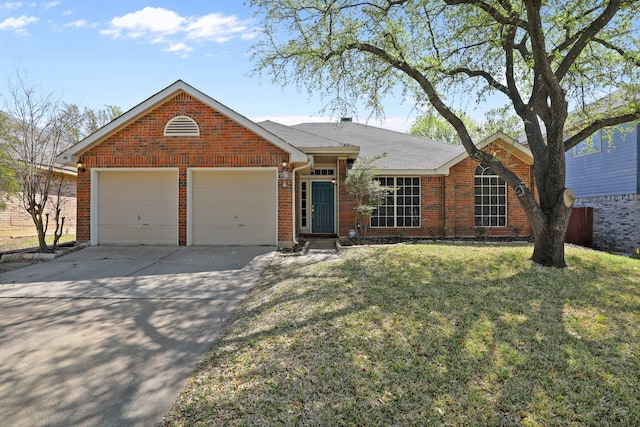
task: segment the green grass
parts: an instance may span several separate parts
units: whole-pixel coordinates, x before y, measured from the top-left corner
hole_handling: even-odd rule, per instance
[[[568,269],[545,269],[530,263],[531,246],[434,244],[364,247],[345,250],[341,261],[306,265],[272,264],[261,283],[251,292],[186,387],[168,417],[165,425],[347,425],[385,426],[390,425],[546,425],[640,425],[640,261],[587,250],[567,248]]]
[[[16,238],[6,237],[0,237],[0,252],[7,251],[34,248],[38,248],[38,237],[20,237]],[[60,244],[68,242],[75,241],[75,234],[66,234],[61,236],[59,243]],[[46,241],[49,246],[53,244],[53,236],[47,236]]]

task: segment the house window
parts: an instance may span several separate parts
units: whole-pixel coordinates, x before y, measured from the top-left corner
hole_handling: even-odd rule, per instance
[[[178,116],[171,119],[166,125],[164,131],[164,136],[200,136],[198,124],[194,120],[189,117],[185,116]]]
[[[371,227],[383,228],[384,227],[420,227],[420,177],[381,177],[376,179],[385,187],[389,188],[385,201],[375,210],[371,218]]]
[[[506,194],[507,190],[506,183],[490,169],[480,165],[476,168],[475,175],[475,226],[486,227],[507,227],[507,199]]]
[[[312,174],[312,175],[321,176],[331,176],[335,174],[335,173],[334,169],[326,168],[322,169],[315,169]]]
[[[301,183],[301,195],[300,199],[301,207],[300,222],[300,226],[303,228],[307,227],[308,214],[307,213],[308,187],[307,182],[303,181]]]
[[[581,142],[574,147],[574,157],[581,157],[593,154],[600,153],[602,149],[603,132],[601,129],[598,133],[593,135],[589,138]]]

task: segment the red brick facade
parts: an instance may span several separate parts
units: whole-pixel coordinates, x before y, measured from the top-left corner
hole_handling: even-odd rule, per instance
[[[280,245],[290,245],[301,230],[297,216],[302,211],[300,179],[310,182],[336,179],[336,233],[341,236],[348,235],[349,230],[355,227],[354,197],[346,191],[344,182],[347,172],[347,157],[353,158],[357,152],[339,155],[324,150],[320,161],[335,170],[335,176],[315,176],[305,165],[308,158],[305,153],[227,108],[192,89],[182,82],[177,82],[175,91],[170,87],[146,101],[100,131],[81,142],[74,153],[63,155],[68,165],[78,159],[83,166],[78,173],[77,186],[77,241],[89,241],[92,237],[91,197],[92,185],[92,169],[125,168],[170,168],[178,174],[178,221],[177,240],[180,245],[188,245],[188,170],[195,168],[268,168],[282,172],[282,160],[288,160],[289,173],[299,166],[299,175],[285,179],[281,174],[277,184],[277,240]],[[454,237],[474,237],[478,230],[475,223],[474,175],[478,164],[466,158],[450,166],[448,175],[419,175],[420,197],[420,227],[369,228],[369,236]],[[531,236],[531,226],[513,191],[507,190],[507,226],[485,228],[486,236]],[[533,167],[528,162],[529,156],[498,139],[484,148],[490,150],[522,178],[525,184],[533,188]],[[172,118],[186,115],[198,125],[199,135],[181,136],[164,136],[165,126]],[[309,215],[309,199],[306,193],[305,215]],[[302,232],[308,233],[312,228],[306,225]],[[297,191],[294,198],[293,189],[294,183]],[[295,212],[292,205],[297,204]]]
[[[420,176],[421,212],[420,227],[378,228],[369,228],[367,236],[448,237],[475,237],[476,229],[475,225],[474,176],[478,163],[467,158],[454,165],[446,176]],[[531,236],[532,232],[527,216],[511,189],[507,189],[507,227],[486,227],[486,236]],[[533,188],[533,166],[526,163],[498,145],[494,143],[484,148],[500,157],[504,163],[520,176],[529,188]],[[354,226],[355,221],[353,196],[348,193],[343,180],[338,180],[339,184],[338,190],[340,207],[339,216],[339,236],[346,236]],[[346,160],[338,163],[339,175],[344,178],[346,171]]]
[[[91,189],[90,175],[92,167],[137,168],[177,168],[179,177],[178,226],[178,243],[184,246],[187,242],[187,169],[201,167],[276,167],[280,170],[283,159],[288,159],[288,153],[238,123],[184,92],[179,92],[135,118],[83,153],[79,159],[85,170],[78,173],[78,201],[77,240],[88,241],[91,237],[90,205]],[[283,188],[281,179],[278,188],[278,240],[282,242],[293,241],[291,184]],[[164,136],[164,129],[167,122],[177,116],[188,116],[199,125],[200,136]]]

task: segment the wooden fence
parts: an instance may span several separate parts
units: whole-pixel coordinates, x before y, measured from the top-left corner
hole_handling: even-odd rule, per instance
[[[591,247],[593,244],[593,208],[589,207],[584,207],[580,208],[573,208],[570,219],[569,224],[565,238],[565,242],[579,245],[587,247]]]

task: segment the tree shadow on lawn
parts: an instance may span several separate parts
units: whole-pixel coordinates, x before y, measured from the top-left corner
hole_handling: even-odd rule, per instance
[[[632,425],[640,423],[639,283],[628,266],[610,257],[570,255],[570,268],[562,270],[541,268],[525,261],[527,251],[495,249],[489,256],[474,244],[453,255],[435,246],[400,248],[368,248],[348,253],[342,262],[300,266],[272,266],[263,282],[250,294],[242,309],[197,372],[170,419],[177,423],[251,424],[416,425],[514,425],[529,424]]]

